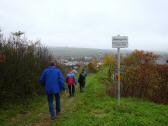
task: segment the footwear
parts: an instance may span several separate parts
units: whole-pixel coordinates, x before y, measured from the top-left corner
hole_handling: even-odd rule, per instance
[[[61,112],[60,109],[58,112],[56,109],[56,112],[57,114]]]
[[[55,117],[51,117],[51,120],[55,120],[56,119],[56,115]]]

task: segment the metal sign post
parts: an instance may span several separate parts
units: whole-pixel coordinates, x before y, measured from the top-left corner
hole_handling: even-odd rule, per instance
[[[119,36],[113,36],[112,39],[112,48],[117,48],[118,62],[118,79],[117,94],[117,103],[119,107],[120,105],[120,77],[121,79],[120,74],[120,48],[127,48],[128,46],[128,37],[127,36],[123,36],[117,35]]]
[[[120,106],[120,48],[117,48],[118,58],[118,89],[117,87],[118,91],[117,94],[117,98],[118,106]]]

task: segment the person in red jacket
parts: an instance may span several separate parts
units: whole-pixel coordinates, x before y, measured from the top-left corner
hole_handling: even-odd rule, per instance
[[[69,89],[69,94],[70,96],[74,96],[75,92],[75,83],[76,85],[75,75],[73,71],[71,69],[70,72],[67,74],[66,81],[67,84]]]

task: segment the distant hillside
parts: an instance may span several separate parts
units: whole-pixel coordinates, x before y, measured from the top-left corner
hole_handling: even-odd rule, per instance
[[[106,49],[99,49],[83,48],[77,48],[61,47],[49,47],[49,51],[56,57],[60,56],[65,57],[74,56],[72,57],[85,56],[101,56],[107,54],[114,54],[118,51],[115,49],[110,49],[112,50]],[[126,52],[122,52],[124,53],[128,53],[131,51],[124,51]]]
[[[81,48],[65,47],[48,47],[49,50],[53,56],[58,57],[76,57],[91,56],[101,56],[107,54],[115,54],[117,53],[117,49],[102,49],[86,48]],[[148,52],[152,52],[156,54],[164,57],[168,57],[168,53],[167,52],[157,51],[150,51]],[[121,53],[122,55],[126,55],[132,52],[134,50],[121,49]]]

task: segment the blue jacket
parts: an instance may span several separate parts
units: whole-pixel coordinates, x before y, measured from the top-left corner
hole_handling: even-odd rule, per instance
[[[45,90],[47,94],[56,93],[60,93],[62,89],[63,90],[64,90],[65,92],[66,88],[64,77],[62,73],[59,69],[54,66],[50,66],[44,70],[40,78],[40,83],[44,85],[45,86]]]

